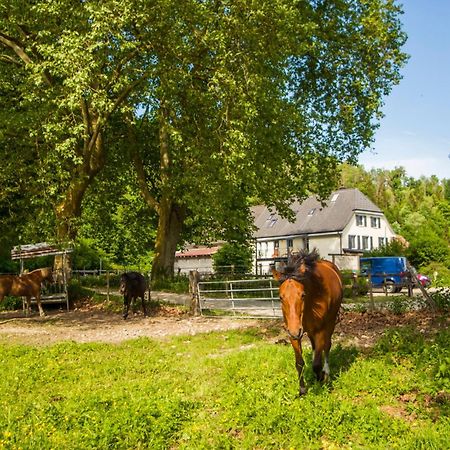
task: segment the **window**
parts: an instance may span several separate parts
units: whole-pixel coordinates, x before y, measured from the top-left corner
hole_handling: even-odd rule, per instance
[[[381,228],[381,222],[379,217],[371,217],[371,227],[374,228]]]
[[[348,248],[351,249],[355,249],[356,247],[356,236],[354,235],[349,235],[348,238]]]
[[[293,239],[287,239],[286,243],[287,245],[288,255],[292,252],[293,248]]]
[[[273,255],[271,256],[275,257],[278,257],[279,255],[279,241],[277,240],[275,241],[274,242],[274,248]]]
[[[369,237],[367,236],[363,236],[362,239],[362,243],[363,247],[361,247],[365,250],[368,250],[369,248]]]
[[[362,215],[356,214],[356,224],[357,226],[361,226],[366,227],[367,225],[367,219],[365,215]]]
[[[385,246],[387,243],[387,239],[383,237],[379,237],[378,240],[378,246],[381,247]]]

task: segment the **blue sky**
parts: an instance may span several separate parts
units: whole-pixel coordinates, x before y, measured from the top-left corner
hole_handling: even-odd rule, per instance
[[[402,165],[409,176],[415,177],[436,175],[440,178],[450,178],[450,0],[404,0],[402,20],[408,39],[404,49],[411,57],[402,72],[403,78],[386,99],[383,111],[385,115],[377,132],[372,150],[367,150],[360,156],[359,161],[366,169],[377,168],[391,169]]]

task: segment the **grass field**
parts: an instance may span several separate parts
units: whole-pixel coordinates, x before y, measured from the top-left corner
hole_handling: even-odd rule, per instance
[[[309,390],[306,396],[297,398],[298,386],[291,346],[277,345],[270,340],[270,330],[249,329],[176,338],[163,342],[141,339],[126,342],[120,345],[63,343],[47,347],[0,345],[0,448],[16,449],[255,449],[448,449],[450,445],[450,332],[444,330],[427,339],[415,329],[388,330],[370,351],[362,352],[353,347],[333,347],[331,357],[332,383],[326,387],[314,383],[310,363],[305,371]],[[309,364],[312,355],[308,349],[305,356]]]

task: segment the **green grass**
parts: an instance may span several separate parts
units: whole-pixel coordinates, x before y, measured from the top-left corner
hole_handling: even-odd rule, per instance
[[[307,363],[306,378],[309,389],[306,396],[297,398],[298,386],[291,347],[270,343],[259,329],[177,337],[167,342],[137,339],[119,345],[62,343],[47,348],[1,344],[0,352],[0,448],[45,449],[173,449],[350,449],[448,449],[450,444],[449,393],[450,360],[449,331],[443,331],[428,339],[413,329],[387,331],[371,351],[363,353],[352,347],[334,346],[331,357],[332,383],[322,387],[313,381],[310,351],[304,351]]]

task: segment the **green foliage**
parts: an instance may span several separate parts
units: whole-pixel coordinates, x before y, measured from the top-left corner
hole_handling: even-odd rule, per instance
[[[6,296],[0,304],[0,310],[7,310],[5,311],[11,310],[15,310],[22,309],[22,298],[20,297]]]
[[[74,247],[72,255],[72,267],[76,270],[98,270],[101,265],[103,269],[109,268],[108,256],[94,245],[92,240],[84,239],[79,239]]]
[[[425,235],[417,236],[411,240],[407,254],[408,258],[412,264],[418,267],[429,264],[433,262],[446,263],[450,264],[450,249],[447,241],[443,238],[432,231],[430,231]]]
[[[0,406],[6,413],[0,416],[1,444],[7,448],[153,448],[236,448],[243,449],[266,448],[362,448],[369,449],[392,448],[448,448],[449,365],[448,331],[444,330],[428,339],[414,329],[388,330],[376,346],[375,351],[360,353],[355,348],[336,346],[331,349],[332,384],[323,387],[313,382],[310,349],[305,350],[306,369],[305,374],[310,390],[302,399],[297,398],[298,386],[291,346],[273,345],[267,340],[272,330],[251,329],[180,337],[165,341],[137,339],[119,345],[63,343],[46,347],[0,345],[0,387],[1,391]],[[195,388],[187,380],[203,380]]]
[[[213,256],[213,266],[216,273],[248,273],[251,271],[252,263],[252,248],[247,244],[227,243],[220,248]]]
[[[438,308],[443,311],[449,312],[450,310],[450,289],[448,288],[439,288],[435,291],[430,293],[430,295]]]
[[[189,293],[189,281],[188,277],[179,275],[173,277],[167,278],[163,278],[152,281],[152,290],[158,291],[162,291],[178,293],[180,294]]]
[[[432,282],[432,285],[436,287],[446,287],[450,286],[450,266],[437,262],[433,262],[427,265],[420,266],[420,272],[428,276]]]
[[[399,295],[397,296],[392,296],[390,301],[386,304],[387,309],[391,312],[396,315],[401,315],[405,313],[406,311],[410,309],[410,302],[411,304],[409,297],[403,295]]]
[[[400,240],[392,240],[387,244],[378,248],[369,251],[365,253],[365,255],[374,257],[393,256],[406,256],[407,249]]]
[[[369,253],[374,256],[406,255],[413,265],[420,268],[434,262],[438,262],[447,267],[450,263],[450,204],[447,193],[448,187],[448,180],[440,180],[434,176],[417,179],[406,176],[405,168],[396,168],[392,170],[378,169],[367,172],[360,166],[354,166],[342,165],[342,184],[346,187],[355,187],[359,189],[381,208],[396,232],[404,238],[409,245],[402,249],[402,241],[394,241],[384,248]]]

